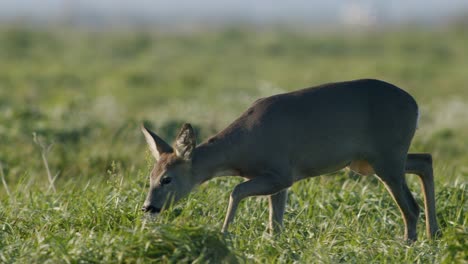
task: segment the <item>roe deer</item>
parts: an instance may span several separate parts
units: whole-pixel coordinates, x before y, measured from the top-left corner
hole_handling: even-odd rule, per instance
[[[269,196],[269,227],[272,232],[278,231],[282,228],[288,188],[295,182],[310,177],[333,172],[346,167],[360,174],[371,175],[375,173],[384,184],[398,205],[404,220],[406,240],[413,241],[417,238],[416,228],[419,215],[419,208],[406,183],[405,173],[417,174],[421,180],[424,194],[427,232],[430,239],[438,233],[435,209],[435,200],[432,161],[431,154],[408,154],[408,150],[417,126],[418,106],[412,96],[398,87],[382,81],[366,79],[344,82],[332,83],[260,99],[224,130],[203,143],[196,145],[195,134],[190,124],[184,124],[172,147],[154,133],[142,126],[143,133],[156,162],[150,176],[150,189],[143,207],[144,212],[159,213],[169,202],[175,202],[190,192],[193,187],[217,176],[231,175],[244,177],[248,180],[236,186],[230,196],[228,208],[222,231],[227,232],[228,226],[233,220],[239,202],[246,197],[264,195]]]

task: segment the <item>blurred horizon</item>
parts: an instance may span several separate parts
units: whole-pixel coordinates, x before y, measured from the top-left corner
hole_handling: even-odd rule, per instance
[[[348,1],[332,0],[324,2],[299,0],[284,2],[273,2],[263,0],[255,1],[241,0],[237,1],[223,0],[180,1],[176,2],[141,0],[129,1],[119,0],[115,1],[109,0],[92,1],[88,0],[42,0],[39,5],[34,0],[0,1],[0,23],[21,23],[37,25],[47,25],[51,23],[94,27],[105,26],[148,25],[160,25],[171,28],[190,25],[200,25],[213,27],[239,23],[259,25],[274,25],[278,24],[305,25],[312,28],[330,28],[344,26],[363,26],[367,27],[382,26],[392,26],[404,24],[414,24],[429,27],[445,24],[460,20],[465,21],[468,14],[468,1],[458,0],[439,1],[435,0],[423,1],[419,0],[411,1],[398,0],[394,1],[376,1],[360,0]]]

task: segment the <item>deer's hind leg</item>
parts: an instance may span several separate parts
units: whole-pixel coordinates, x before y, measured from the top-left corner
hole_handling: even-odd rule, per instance
[[[403,217],[405,228],[405,240],[414,241],[417,239],[417,232],[416,228],[419,215],[419,208],[407,185],[405,177],[405,169],[406,155],[387,155],[382,157],[373,163],[373,167],[378,177],[384,184],[397,204]]]
[[[406,172],[418,175],[421,181],[423,193],[424,193],[425,210],[426,222],[426,231],[429,238],[431,239],[440,234],[436,218],[435,200],[434,179],[433,175],[432,158],[431,154],[425,153],[411,153],[407,155],[406,168]]]

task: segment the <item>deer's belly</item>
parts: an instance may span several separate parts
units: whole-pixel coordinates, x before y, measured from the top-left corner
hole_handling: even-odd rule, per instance
[[[373,168],[367,161],[363,160],[353,160],[348,166],[349,169],[359,174],[367,176],[375,174],[375,172]]]
[[[339,162],[335,162],[327,164],[317,164],[314,166],[313,164],[309,164],[309,166],[300,166],[293,169],[293,174],[295,181],[300,180],[306,178],[318,176],[335,172],[340,170],[346,167],[349,163],[349,161],[343,161]]]
[[[295,180],[298,180],[310,177],[318,176],[335,172],[345,168],[348,168],[353,171],[357,173],[362,175],[367,176],[375,174],[373,167],[366,160],[360,159],[351,160],[347,159],[338,159],[334,160],[330,159],[328,161],[322,160],[315,162],[304,162],[301,164],[296,164],[297,166],[293,169],[293,173]]]

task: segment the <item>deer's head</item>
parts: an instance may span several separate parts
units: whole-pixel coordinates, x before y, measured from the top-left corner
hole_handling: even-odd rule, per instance
[[[163,210],[165,206],[177,201],[189,193],[196,183],[192,174],[192,157],[196,144],[195,134],[190,124],[184,124],[181,129],[172,147],[153,132],[142,126],[142,131],[148,144],[150,150],[156,162],[150,176],[150,186],[148,195],[142,209],[146,212],[156,214]]]

